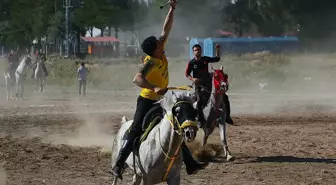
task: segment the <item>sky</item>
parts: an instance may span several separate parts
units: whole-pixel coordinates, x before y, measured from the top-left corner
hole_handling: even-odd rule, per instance
[[[101,32],[100,29],[94,28],[93,31],[93,35],[94,37],[100,35]],[[85,36],[88,37],[90,37],[91,36],[89,31],[87,31]]]

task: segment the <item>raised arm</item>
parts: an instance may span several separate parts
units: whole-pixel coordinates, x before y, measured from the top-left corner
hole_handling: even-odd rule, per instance
[[[165,42],[164,43],[166,42],[172,27],[173,21],[173,17],[176,4],[176,0],[171,0],[171,3],[170,8],[166,17],[163,27],[161,35],[161,39]]]
[[[210,62],[208,63],[213,63],[221,61],[220,60],[220,55],[221,57],[220,52],[220,45],[218,44],[216,44],[216,56],[214,57],[206,57],[206,61]]]

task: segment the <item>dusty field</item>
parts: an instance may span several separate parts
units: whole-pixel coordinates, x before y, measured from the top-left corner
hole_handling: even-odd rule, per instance
[[[74,94],[54,91],[50,91],[44,96],[30,94],[24,102],[8,101],[1,101],[0,113],[0,185],[4,184],[11,185],[67,184],[72,185],[111,184],[112,177],[108,171],[110,167],[110,152],[113,136],[119,127],[120,119],[124,114],[132,117],[136,92],[130,91],[113,91],[99,92],[91,91],[87,98],[76,98]],[[333,104],[334,96],[316,99],[317,95],[303,98],[298,95],[263,95],[231,94],[233,117],[238,126],[229,126],[228,130],[230,148],[237,159],[233,163],[221,162],[211,163],[206,170],[200,171],[197,175],[188,176],[184,169],[182,175],[182,184],[216,185],[229,184],[334,184],[336,179],[336,117],[329,114],[335,110]],[[220,145],[218,131],[210,139],[210,149],[217,151]],[[128,170],[125,174],[123,184],[130,184],[132,171]],[[199,147],[199,142],[191,143],[191,147],[195,152]],[[219,159],[222,154],[219,149]],[[107,101],[100,97],[106,97]]]

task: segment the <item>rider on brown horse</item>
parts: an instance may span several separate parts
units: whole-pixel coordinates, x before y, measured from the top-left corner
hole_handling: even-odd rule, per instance
[[[200,45],[198,43],[192,47],[195,57],[188,63],[185,76],[195,83],[195,88],[197,99],[197,106],[198,118],[201,125],[206,122],[204,117],[203,110],[207,103],[210,97],[212,88],[212,79],[210,74],[208,70],[208,64],[218,62],[220,61],[220,45],[216,44],[216,56],[214,57],[202,56],[202,50]],[[226,122],[233,125],[233,121],[230,115],[230,103],[227,96],[224,92],[224,101],[226,106],[227,116]],[[191,76],[191,72],[193,72],[193,76]]]

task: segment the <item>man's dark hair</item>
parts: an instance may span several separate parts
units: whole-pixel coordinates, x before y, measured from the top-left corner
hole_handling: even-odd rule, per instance
[[[81,62],[81,66],[84,66],[85,64],[85,62]]]
[[[144,53],[145,53],[150,56],[152,56],[154,53],[157,47],[157,38],[155,36],[152,36],[148,37],[142,42],[141,47]]]
[[[197,44],[196,44],[191,48],[194,49],[196,47],[200,48],[201,49],[202,49],[201,45]]]

